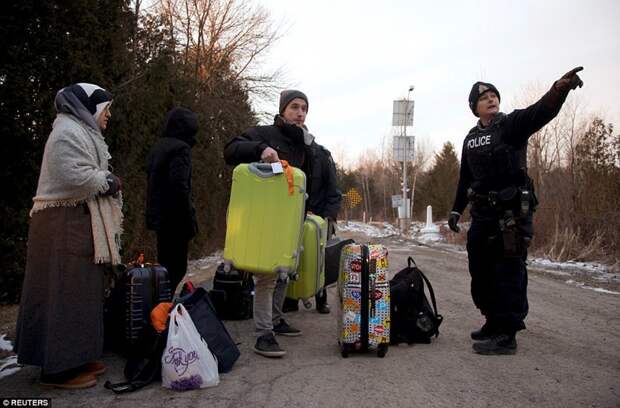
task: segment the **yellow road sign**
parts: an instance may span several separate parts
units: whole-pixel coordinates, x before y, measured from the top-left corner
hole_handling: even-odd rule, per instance
[[[345,194],[343,198],[344,204],[346,208],[348,208],[352,209],[356,207],[362,202],[362,198],[358,191],[354,188],[350,188]]]

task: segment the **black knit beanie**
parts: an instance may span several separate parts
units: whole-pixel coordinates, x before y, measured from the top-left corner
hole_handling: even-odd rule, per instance
[[[298,90],[284,90],[280,93],[279,112],[281,114],[283,113],[287,106],[292,100],[296,98],[300,98],[304,100],[308,106],[309,104],[308,99],[306,95],[302,92]]]
[[[496,87],[492,83],[478,82],[473,84],[472,88],[469,95],[469,106],[475,116],[479,116],[476,110],[478,99],[485,93],[489,91],[493,91],[497,96],[499,101],[501,101],[501,97],[499,92]]]

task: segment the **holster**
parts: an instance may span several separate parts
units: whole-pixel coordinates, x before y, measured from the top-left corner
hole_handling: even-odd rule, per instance
[[[512,227],[502,231],[503,247],[504,257],[520,257],[524,255],[524,250],[523,246],[521,242],[522,240],[518,231],[516,227]]]
[[[520,230],[518,226],[519,219],[515,217],[511,210],[506,210],[503,217],[499,221],[499,225],[501,232],[504,257],[512,258],[517,257],[517,258],[524,257],[527,253],[528,245],[529,247],[530,238],[525,236]]]

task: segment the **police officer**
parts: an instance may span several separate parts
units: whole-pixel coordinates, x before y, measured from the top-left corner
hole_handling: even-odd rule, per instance
[[[469,202],[472,220],[467,239],[472,298],[476,306],[487,320],[482,327],[471,333],[474,351],[484,355],[515,354],[517,347],[515,335],[517,331],[525,329],[524,320],[528,312],[526,259],[528,245],[533,236],[532,217],[537,203],[531,179],[527,176],[526,159],[528,139],[556,116],[570,91],[584,85],[577,73],[584,68],[578,67],[563,75],[540,100],[525,109],[516,110],[509,114],[499,113],[500,93],[491,83],[475,82],[469,96],[469,105],[474,115],[480,118],[476,126],[470,130],[463,143],[460,173],[454,204],[448,221],[450,229],[459,233],[458,220]]]

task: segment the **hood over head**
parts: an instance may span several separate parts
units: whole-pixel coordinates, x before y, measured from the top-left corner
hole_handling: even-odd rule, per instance
[[[197,115],[192,111],[186,108],[177,107],[169,111],[166,115],[162,137],[169,137],[181,140],[192,146],[194,146],[196,142],[196,136],[198,129],[198,124]]]

